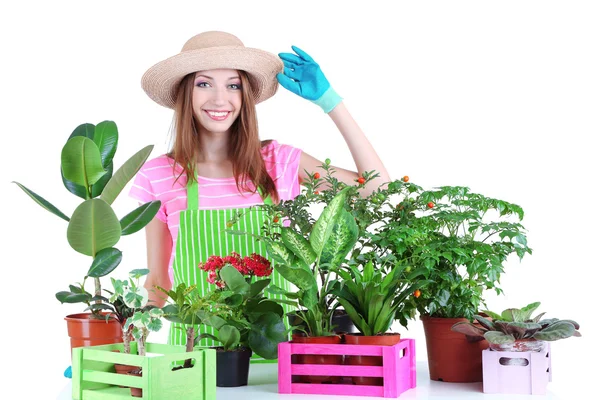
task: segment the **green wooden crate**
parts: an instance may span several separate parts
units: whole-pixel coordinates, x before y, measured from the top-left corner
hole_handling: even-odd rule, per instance
[[[102,400],[135,399],[130,393],[130,387],[142,388],[144,400],[214,400],[216,396],[216,351],[210,349],[185,352],[185,347],[163,344],[147,343],[146,350],[150,354],[144,357],[133,354],[113,352],[116,350],[123,351],[123,343],[74,348],[72,359],[72,398],[76,400]],[[118,374],[113,370],[116,363],[142,367],[142,377]],[[190,358],[193,360],[193,367],[180,369],[173,371],[173,367]],[[132,343],[131,351],[136,353],[136,343]]]

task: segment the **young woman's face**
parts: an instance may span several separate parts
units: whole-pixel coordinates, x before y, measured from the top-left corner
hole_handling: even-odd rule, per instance
[[[229,69],[216,69],[197,72],[195,76],[192,103],[194,114],[201,127],[209,132],[220,133],[228,132],[231,126],[240,114],[242,103],[242,93],[241,80],[237,70]]]

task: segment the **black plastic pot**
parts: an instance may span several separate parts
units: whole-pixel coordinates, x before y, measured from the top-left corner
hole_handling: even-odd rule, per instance
[[[359,332],[348,315],[344,310],[339,309],[334,311],[332,318],[332,324],[334,327],[334,331],[336,334],[351,333],[357,333]],[[293,312],[287,314],[289,324],[292,326],[301,326],[305,325],[303,320]],[[297,330],[293,330],[291,334],[301,334],[304,332]]]
[[[252,353],[251,349],[243,348],[239,350],[226,351],[221,348],[217,348],[216,356],[217,366],[217,387],[236,387],[248,385],[248,379],[250,359]]]

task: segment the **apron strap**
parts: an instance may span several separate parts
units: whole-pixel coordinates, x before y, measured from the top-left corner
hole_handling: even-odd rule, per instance
[[[195,181],[187,185],[187,198],[188,210],[197,210],[199,207],[199,202],[198,198],[199,194],[198,183]],[[257,190],[264,202],[264,204],[272,205],[273,203],[270,194],[265,198],[263,197],[263,193],[262,189],[258,186]]]

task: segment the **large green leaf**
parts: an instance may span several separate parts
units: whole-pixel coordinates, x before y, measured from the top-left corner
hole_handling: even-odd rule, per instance
[[[268,300],[264,300],[259,302],[256,306],[246,311],[251,314],[257,318],[261,315],[266,313],[271,312],[281,317],[283,316],[284,311],[282,306],[274,301]]]
[[[152,151],[154,145],[149,145],[139,151],[130,158],[117,170],[109,181],[101,194],[101,198],[109,204],[112,204],[119,194],[127,184],[136,174],[145,162]]]
[[[300,268],[296,268],[275,264],[275,270],[287,280],[293,284],[300,289],[304,290],[308,290],[312,288],[317,289],[317,283],[313,275],[309,272],[304,269]]]
[[[37,203],[42,207],[47,210],[68,222],[70,219],[64,214],[54,206],[43,198],[21,184],[14,181],[12,182],[16,184],[28,195]]]
[[[113,163],[111,162],[106,169],[106,173],[95,183],[91,187],[91,198],[95,198],[99,196],[104,188],[106,184],[112,176],[113,172]],[[73,194],[85,200],[90,198],[88,192],[84,187],[66,179],[63,173],[61,167],[61,177],[64,185],[67,190]]]
[[[91,295],[86,293],[76,293],[63,291],[56,293],[55,297],[62,303],[74,303],[87,302],[91,300]]]
[[[539,340],[548,341],[552,341],[567,338],[573,336],[576,330],[574,325],[570,322],[564,321],[559,321],[551,325],[550,325],[541,331],[536,332],[532,337]]]
[[[250,292],[250,284],[246,281],[244,277],[236,268],[231,265],[225,265],[219,272],[219,274],[230,290],[237,294],[244,295]]]
[[[122,252],[114,247],[110,247],[101,250],[97,253],[87,274],[87,276],[92,277],[102,277],[107,275],[115,269],[119,265],[122,260]]]
[[[134,210],[121,219],[120,223],[122,231],[122,236],[128,235],[137,232],[146,226],[156,215],[161,205],[161,201],[155,200],[144,204]]]
[[[78,252],[90,256],[95,256],[96,253],[103,249],[112,247],[117,243],[121,235],[121,227],[118,219],[111,207],[107,203],[100,199],[88,199],[77,207],[74,212],[69,223],[67,231],[67,239],[72,248]]]
[[[351,188],[350,186],[341,190],[331,201],[325,208],[315,223],[311,232],[309,240],[312,247],[318,257],[320,257],[322,251],[333,229],[334,225],[338,222],[340,213],[344,206],[346,200],[347,194]]]
[[[234,327],[230,325],[223,325],[219,330],[218,336],[225,350],[229,350],[233,349],[239,345],[240,339],[240,334],[239,330]]]
[[[252,283],[250,288],[249,297],[254,297],[261,293],[266,287],[268,287],[271,281],[270,279],[261,279]]]
[[[345,259],[347,255],[354,247],[358,238],[358,227],[353,216],[348,211],[341,209],[338,220],[334,224],[334,226],[322,250],[320,264],[329,263],[331,267],[338,267]]]
[[[267,240],[265,242],[268,255],[277,263],[281,264],[285,266],[292,266],[294,263],[295,257],[293,253],[289,250],[287,248],[283,243]]]
[[[316,259],[316,255],[310,244],[310,242],[303,236],[289,227],[283,227],[281,230],[281,238],[287,249],[291,250],[294,254],[298,257],[309,267]]]
[[[84,123],[75,128],[71,135],[70,135],[69,139],[79,136],[85,137],[90,139],[93,140],[95,129],[95,125],[88,123]]]
[[[82,136],[70,138],[63,148],[61,154],[61,166],[65,179],[82,186],[87,187],[97,182],[106,172],[102,166],[99,149],[93,141]]]
[[[285,326],[281,317],[273,313],[266,313],[261,316],[253,325],[248,337],[248,342],[253,352],[266,359],[276,359],[278,344],[287,340],[287,334]]]
[[[508,335],[498,331],[489,331],[484,333],[484,336],[487,341],[491,343],[498,344],[504,344],[513,343],[515,340],[513,336],[512,335]]]
[[[118,132],[116,124],[112,121],[103,121],[96,125],[93,139],[100,151],[103,168],[107,168],[112,161],[117,149],[118,139]]]

